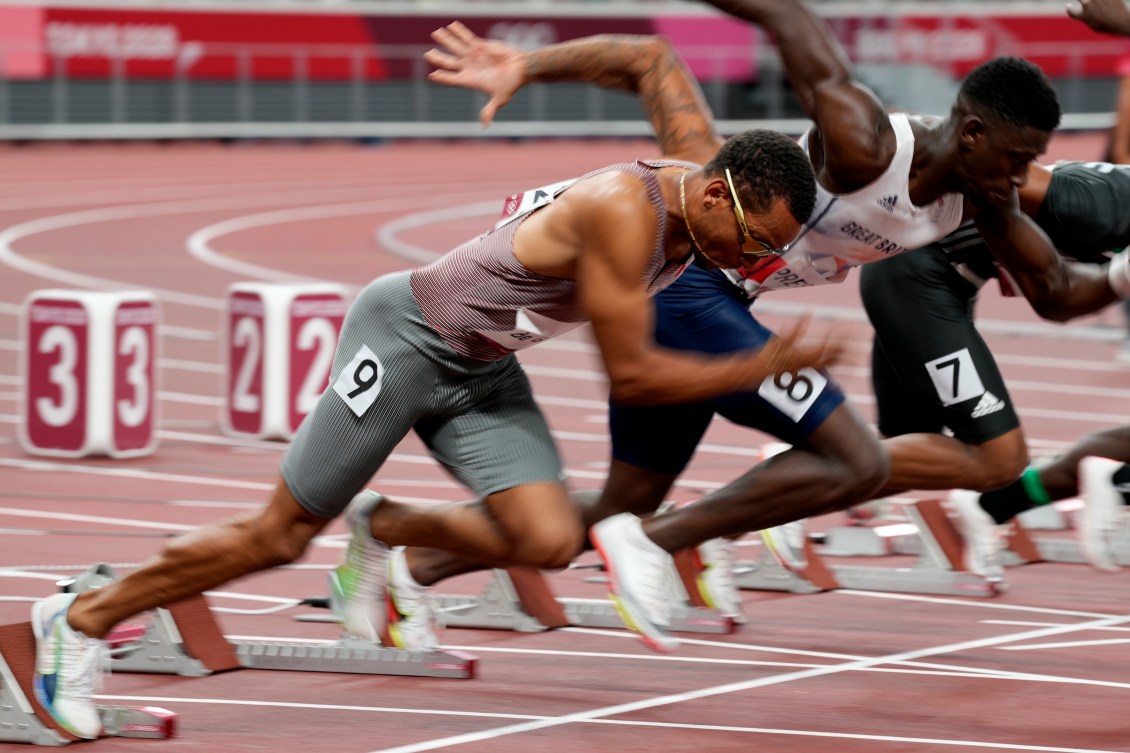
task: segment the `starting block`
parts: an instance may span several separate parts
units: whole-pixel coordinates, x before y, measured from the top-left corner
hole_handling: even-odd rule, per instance
[[[119,458],[149,455],[157,448],[155,411],[157,345],[155,331],[159,314],[153,294],[142,291],[104,292],[64,290],[40,290],[29,295],[22,306],[21,329],[24,344],[21,361],[22,389],[22,419],[19,423],[19,442],[28,454],[75,458],[101,454]]]
[[[343,286],[326,283],[285,284],[249,282],[232,285],[227,293],[225,406],[222,424],[228,434],[265,439],[290,439],[327,386],[334,353],[347,308],[348,292]],[[378,378],[374,365],[373,380]]]
[[[473,595],[432,594],[432,599],[439,623],[444,627],[508,630],[519,632],[538,632],[570,626],[620,629],[626,627],[611,602],[605,599],[560,598],[553,593],[543,573],[536,568],[515,567],[493,570],[490,579],[481,592]],[[714,634],[731,634],[736,627],[733,618],[701,604],[673,606],[671,629],[675,631]],[[301,621],[336,621],[335,617],[309,616],[303,615],[295,618]],[[680,575],[687,578],[680,567]]]
[[[1035,535],[1034,531],[1045,531],[1074,528],[1074,519],[1085,504],[1079,498],[1059,501],[1030,510],[1018,516],[1020,534],[1026,541],[1018,542],[1019,535],[1009,539],[1005,565],[1018,565],[1041,561],[1071,564],[1089,564],[1076,536]],[[1130,567],[1130,541],[1123,537],[1113,543],[1114,562],[1123,567]]]
[[[624,628],[623,622],[612,603],[607,599],[556,598],[541,571],[530,568],[495,569],[491,580],[480,594],[471,596],[438,595],[433,597],[438,612],[443,615],[445,625],[452,627],[502,629],[524,632],[535,632],[566,626],[601,628]],[[672,606],[670,630],[679,632],[730,634],[735,630],[734,619],[716,610],[693,604]]]
[[[347,637],[335,642],[315,643],[294,640],[230,641],[223,635],[204,596],[200,595],[152,611],[152,621],[134,642],[123,642],[113,652],[111,672],[166,674],[196,677],[239,668],[470,679],[476,675],[477,657],[461,651],[419,650],[401,650]],[[96,587],[114,577],[106,565],[97,565],[83,578],[61,582],[61,586],[74,592]]]
[[[808,568],[799,574],[782,567],[766,550],[757,563],[739,563],[735,573],[738,588],[754,590],[780,590],[798,593],[810,593],[841,588],[870,591],[988,597],[998,594],[997,584],[971,572],[965,567],[960,534],[939,500],[923,500],[905,504],[908,524],[874,527],[852,526],[858,533],[844,532],[837,538],[831,535],[825,539],[824,547],[818,552],[809,538],[806,542]],[[850,564],[826,564],[823,556],[851,556],[860,554],[882,555],[913,554],[919,558],[913,567],[865,566]],[[1018,539],[1016,546],[1023,549],[1024,542]],[[845,542],[844,536],[856,536]]]
[[[30,622],[0,626],[0,743],[21,743],[41,745],[62,746],[81,739],[63,729],[38,702],[33,702],[34,692],[32,687],[35,661],[35,639]],[[166,739],[176,737],[177,715],[167,710],[155,707],[99,706],[105,737],[120,737]]]

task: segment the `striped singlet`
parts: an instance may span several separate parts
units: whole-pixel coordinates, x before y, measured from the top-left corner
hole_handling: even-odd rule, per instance
[[[619,171],[639,179],[646,188],[657,222],[656,242],[642,277],[651,295],[673,283],[691,261],[691,257],[675,261],[666,259],[666,207],[655,170],[669,166],[698,167],[690,163],[660,160],[643,160],[609,165],[578,178],[507,197],[502,217],[489,231],[455,249],[434,262],[410,273],[411,290],[426,321],[454,351],[465,357],[491,362],[569,331],[588,320],[578,300],[575,280],[544,276],[525,269],[514,256],[513,247],[515,233],[525,219],[577,183],[609,171]]]

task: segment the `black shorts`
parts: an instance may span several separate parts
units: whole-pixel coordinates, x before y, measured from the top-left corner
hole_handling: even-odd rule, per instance
[[[878,426],[885,437],[921,432],[940,433],[947,427],[958,440],[978,445],[1021,426],[993,355],[974,326],[973,311],[978,289],[957,272],[939,249],[929,246],[860,268],[861,297],[875,332],[872,360],[872,380],[877,402]]]

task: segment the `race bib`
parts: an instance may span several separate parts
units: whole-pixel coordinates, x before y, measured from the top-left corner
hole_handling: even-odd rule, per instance
[[[827,378],[818,371],[808,368],[802,368],[796,374],[788,373],[767,377],[759,387],[758,394],[764,399],[796,423],[801,419],[823,391],[827,383]]]
[[[368,347],[363,345],[350,362],[342,370],[332,388],[358,417],[362,416],[372,405],[381,391],[384,369],[380,361]]]
[[[943,406],[947,406],[966,401],[981,395],[985,392],[985,388],[978,374],[968,349],[964,348],[928,362],[925,365]]]
[[[510,351],[521,350],[570,331],[580,326],[583,322],[561,322],[537,313],[523,309],[516,312],[515,326],[512,330],[500,331],[475,330],[480,335]]]

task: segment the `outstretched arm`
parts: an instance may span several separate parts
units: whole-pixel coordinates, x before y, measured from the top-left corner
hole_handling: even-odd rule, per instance
[[[1093,29],[1100,32],[1124,36],[1130,36],[1130,11],[1127,7],[1125,0],[1077,0],[1069,4],[1067,9],[1068,15],[1085,23]]]
[[[479,118],[487,125],[520,87],[537,82],[584,81],[615,89],[638,93],[656,134],[663,155],[705,164],[714,154],[722,142],[715,129],[713,117],[699,86],[667,39],[657,36],[600,35],[551,45],[527,52],[500,41],[479,38],[458,21],[432,33],[433,40],[443,48],[427,51],[424,59],[438,69],[428,75],[436,83],[475,89],[490,97]]]
[[[886,169],[895,151],[895,138],[884,105],[872,91],[857,80],[842,47],[825,22],[799,0],[706,0],[713,6],[731,15],[758,25],[774,38],[787,74],[805,110],[815,123],[823,146],[822,183],[832,190],[848,192],[870,183]]]
[[[1069,262],[1059,255],[1046,235],[1033,221],[1017,209],[1000,208],[981,212],[976,219],[979,230],[995,256],[1015,280],[1036,313],[1044,318],[1060,322],[1098,311],[1123,297],[1130,297],[1130,269],[1116,257],[1115,267]]]
[[[588,316],[607,371],[613,400],[623,404],[651,404],[692,402],[740,390],[755,389],[769,376],[794,372],[803,366],[818,368],[832,365],[842,354],[842,341],[831,332],[801,341],[807,326],[806,319],[767,343],[764,349],[717,355],[708,355],[664,348],[654,342],[653,307],[641,274],[654,247],[656,230],[651,206],[637,184],[627,177],[580,193],[566,192],[562,201],[572,201],[573,226],[577,228],[583,249],[577,268],[578,297]]]

